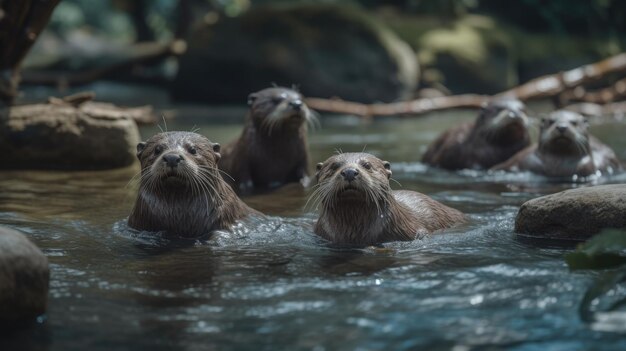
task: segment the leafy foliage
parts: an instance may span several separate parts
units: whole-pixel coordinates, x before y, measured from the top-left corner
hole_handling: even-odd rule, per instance
[[[626,231],[616,230],[606,230],[599,234],[580,246],[575,252],[571,253],[566,256],[566,261],[571,269],[598,269],[615,267],[626,263]]]

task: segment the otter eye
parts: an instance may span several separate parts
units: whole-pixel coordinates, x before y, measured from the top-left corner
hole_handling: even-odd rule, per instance
[[[363,167],[368,170],[372,169],[371,168],[371,163],[369,162],[364,162],[362,163],[362,167]]]
[[[154,150],[154,154],[157,155],[159,155],[163,150],[163,146],[161,145],[157,145]]]
[[[573,121],[572,120],[571,125],[575,127],[578,126],[578,122],[577,121]]]
[[[333,171],[338,169],[340,167],[340,163],[339,162],[336,162],[332,163],[330,167]]]
[[[195,155],[197,152],[196,148],[192,146],[188,147],[188,152],[193,155]]]
[[[278,104],[279,104],[285,99],[281,97],[275,97],[271,99],[272,103],[277,105]]]

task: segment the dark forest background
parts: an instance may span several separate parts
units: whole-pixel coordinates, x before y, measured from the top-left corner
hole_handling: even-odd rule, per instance
[[[466,93],[495,94],[539,76],[577,67],[622,52],[626,42],[626,2],[617,0],[527,0],[505,1],[494,0],[302,1],[238,0],[62,0],[55,9],[49,23],[22,65],[22,86],[52,86],[61,92],[99,80],[108,80],[162,87],[175,100],[214,103],[236,103],[244,101],[248,93],[272,84],[297,85],[307,96],[334,97],[363,102],[389,102],[433,94],[457,94]]]

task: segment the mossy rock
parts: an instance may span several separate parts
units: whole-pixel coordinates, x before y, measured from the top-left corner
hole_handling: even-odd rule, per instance
[[[443,19],[438,17],[394,12],[382,12],[377,19],[389,26],[400,38],[410,44],[417,53],[424,76],[434,77],[436,83],[441,83],[455,93],[479,93],[490,94],[503,91],[536,77],[574,68],[619,53],[621,47],[626,46],[626,41],[603,37],[579,37],[532,32],[503,21],[502,19],[473,14],[462,15],[456,18]]]
[[[498,29],[495,21],[485,16],[473,15],[466,15],[454,20],[442,21],[434,18],[422,17],[408,18],[400,14],[396,14],[392,17],[388,17],[383,21],[388,24],[417,51],[418,59],[423,69],[432,72],[437,72],[437,76],[442,77],[440,82],[455,93],[496,93],[518,84],[517,65],[517,56],[514,43],[511,37]]]
[[[273,83],[286,86],[297,85],[305,96],[328,97],[336,96],[349,100],[368,102],[379,101],[392,101],[409,96],[416,87],[418,79],[418,66],[414,52],[392,32],[357,7],[322,4],[295,4],[256,7],[239,17],[221,20],[217,25],[198,28],[190,35],[189,51],[181,58],[179,72],[173,86],[173,94],[177,99],[210,102],[243,102],[249,93],[266,87]]]

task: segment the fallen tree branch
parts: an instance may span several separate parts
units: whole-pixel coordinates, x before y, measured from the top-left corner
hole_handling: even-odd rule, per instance
[[[24,84],[45,85],[50,85],[66,87],[71,86],[82,85],[129,70],[138,65],[144,65],[156,63],[165,58],[172,56],[181,56],[186,50],[186,42],[182,40],[175,40],[167,44],[153,43],[154,42],[134,44],[131,48],[130,54],[126,57],[123,57],[107,66],[99,67],[89,70],[77,72],[66,72],[26,71],[22,73],[22,81]]]
[[[525,101],[544,98],[554,98],[567,91],[574,91],[578,88],[583,88],[584,84],[600,80],[610,74],[621,73],[626,73],[626,53],[622,53],[598,62],[566,71],[539,77],[512,89],[492,96],[467,94],[430,98],[424,98],[402,102],[371,104],[366,104],[335,99],[307,98],[306,102],[312,108],[320,111],[344,114],[350,114],[367,118],[378,116],[388,116],[419,115],[435,111],[457,108],[479,108],[484,102],[494,99],[506,97],[516,98]],[[608,90],[598,91],[599,96],[589,97],[596,102],[612,102],[608,98]],[[615,86],[616,93],[611,95],[614,98],[625,95],[622,91],[626,82],[618,81]]]
[[[626,98],[626,78],[617,81],[609,87],[591,91],[587,90],[584,86],[580,86],[562,93],[559,100],[564,104],[568,104],[572,102],[584,102],[598,104],[606,104]]]
[[[565,107],[565,109],[576,112],[582,114],[586,116],[604,116],[620,120],[624,119],[626,116],[626,101],[619,102],[615,102],[609,103],[603,105],[585,102],[572,104]]]
[[[553,97],[570,89],[574,89],[584,84],[599,80],[608,75],[613,73],[626,72],[626,53],[621,53],[598,62],[586,65],[570,70],[540,77],[532,80],[519,86],[496,95],[495,97],[513,97],[525,101],[533,99],[546,98]]]
[[[441,110],[460,108],[477,108],[490,99],[490,96],[482,95],[467,94],[428,98],[424,98],[403,102],[371,104],[366,104],[335,99],[306,98],[306,102],[308,106],[316,110],[344,114],[350,114],[364,117],[406,115],[413,114],[421,114]]]

